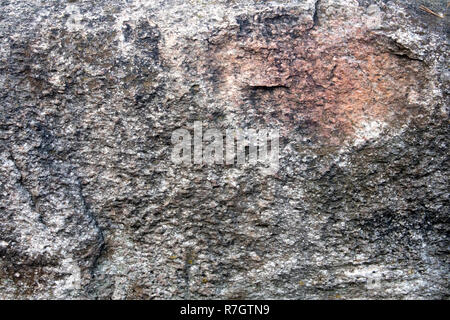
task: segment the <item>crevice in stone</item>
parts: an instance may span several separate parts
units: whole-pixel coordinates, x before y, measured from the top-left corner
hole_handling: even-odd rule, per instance
[[[89,209],[85,197],[83,193],[83,189],[81,181],[79,177],[77,177],[78,190],[81,204],[83,213],[90,221],[94,226],[97,231],[98,235],[98,244],[81,257],[79,258],[88,258],[89,256],[93,259],[89,268],[89,272],[92,278],[94,277],[94,271],[96,267],[97,263],[103,252],[105,247],[105,244],[103,232],[98,223],[93,213]]]
[[[288,89],[290,88],[286,85],[251,85],[246,88],[249,90],[258,90],[270,92],[276,89]]]
[[[399,58],[404,59],[408,59],[408,60],[424,62],[422,59],[415,57],[414,57],[407,53],[403,52],[391,52],[393,55]]]
[[[39,211],[36,204],[37,203],[37,199],[36,198],[27,187],[23,176],[22,171],[19,167],[19,166],[12,152],[9,152],[9,155],[12,162],[16,171],[17,171],[19,175],[19,180],[18,178],[17,182],[19,185],[25,192],[29,197],[29,201],[31,209],[35,212],[39,214],[39,220],[45,227],[46,225],[42,215]]]
[[[321,0],[317,0],[315,3],[314,7],[313,20],[313,24],[311,28],[308,30],[311,30],[315,28],[319,25],[319,21],[318,12]]]

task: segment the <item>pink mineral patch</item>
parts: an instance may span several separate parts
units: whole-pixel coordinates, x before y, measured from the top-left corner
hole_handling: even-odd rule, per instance
[[[424,86],[421,82],[426,73],[424,65],[419,61],[413,60],[391,50],[389,40],[378,36],[361,27],[350,27],[339,22],[332,28],[324,26],[308,30],[304,25],[289,26],[281,24],[267,36],[266,28],[276,28],[266,22],[257,23],[251,22],[246,34],[227,34],[216,40],[212,50],[199,66],[199,71],[206,76],[213,68],[219,76],[219,85],[212,94],[219,95],[231,111],[244,114],[254,113],[259,121],[279,125],[285,134],[299,126],[308,126],[308,131],[316,138],[332,144],[337,144],[353,136],[368,121],[378,121],[392,125],[405,122],[414,110],[407,98],[410,91],[419,92]]]

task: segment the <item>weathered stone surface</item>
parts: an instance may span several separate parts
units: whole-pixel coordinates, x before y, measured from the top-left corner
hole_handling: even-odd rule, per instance
[[[0,3],[0,298],[136,298],[274,298],[278,299],[391,298],[449,298],[448,223],[448,95],[449,81],[447,39],[449,21],[418,10],[419,3],[446,14],[446,1],[318,0],[266,1],[95,1],[6,1]],[[204,128],[278,128],[280,132],[280,168],[276,175],[262,175],[258,168],[247,166],[202,165],[178,166],[171,162],[171,133],[178,128],[192,128],[194,121],[203,121]]]

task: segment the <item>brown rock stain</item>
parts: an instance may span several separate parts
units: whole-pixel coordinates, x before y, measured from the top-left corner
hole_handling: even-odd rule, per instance
[[[283,15],[285,20],[277,22],[276,28],[270,25],[267,19],[248,18],[244,36],[241,30],[235,34],[227,34],[213,38],[212,55],[205,59],[208,63],[199,65],[200,72],[206,76],[213,68],[218,76],[214,91],[208,94],[219,95],[229,109],[236,113],[251,117],[256,121],[279,126],[285,135],[301,126],[310,137],[332,144],[339,144],[349,138],[354,137],[366,122],[373,121],[390,124],[395,123],[405,123],[412,109],[408,99],[409,91],[420,92],[425,87],[423,82],[426,77],[426,67],[421,61],[413,60],[392,51],[392,41],[376,35],[361,27],[352,27],[340,25],[344,22],[335,22],[334,28],[325,27],[310,29],[299,23],[293,26],[289,23],[289,15]],[[281,14],[271,13],[272,17]],[[271,32],[267,33],[267,28],[271,28]],[[336,31],[345,28],[345,32]]]

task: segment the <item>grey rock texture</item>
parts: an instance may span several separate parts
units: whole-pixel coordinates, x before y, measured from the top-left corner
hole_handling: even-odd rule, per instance
[[[197,299],[216,298],[319,299],[390,298],[449,299],[448,93],[450,77],[448,69],[448,21],[447,1],[328,0],[256,1],[215,0],[43,1],[1,0],[0,9],[0,299]],[[193,121],[202,121],[205,128],[278,128],[280,132],[280,168],[276,175],[262,175],[257,167],[214,165],[179,166],[171,162],[171,133],[178,128],[192,128]],[[420,3],[445,15],[443,19],[419,10]]]

